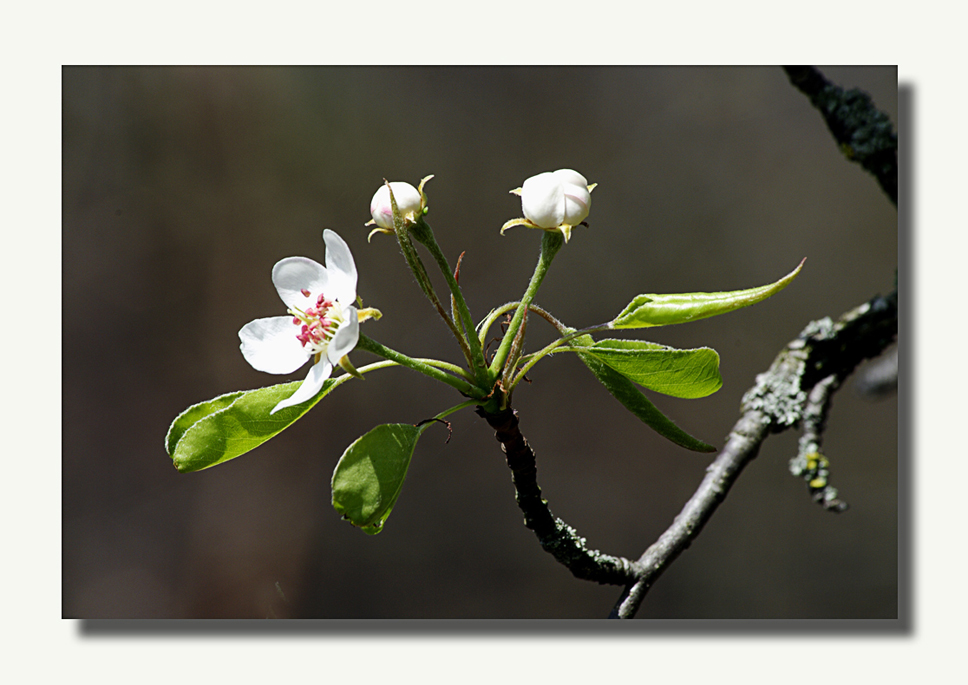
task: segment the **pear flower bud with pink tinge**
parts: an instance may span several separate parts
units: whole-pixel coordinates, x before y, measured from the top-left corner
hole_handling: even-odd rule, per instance
[[[383,185],[375,192],[370,204],[370,209],[373,221],[376,225],[384,229],[393,230],[394,228],[392,208],[390,198],[390,189],[393,193],[393,197],[402,216],[414,218],[420,214],[421,208],[421,194],[414,186],[405,182],[391,182]]]
[[[423,190],[425,183],[434,177],[431,175],[423,178],[417,188],[406,182],[385,182],[375,193],[370,204],[371,220],[365,224],[378,226],[370,234],[368,240],[376,233],[394,234],[395,229],[392,199],[396,204],[400,217],[406,226],[416,223],[428,210],[427,205],[427,197]]]
[[[561,232],[567,242],[570,238],[571,228],[582,223],[589,213],[591,201],[591,192],[597,184],[588,185],[586,178],[574,170],[560,169],[553,172],[545,172],[529,178],[524,183],[522,187],[511,191],[521,197],[525,218],[509,221],[502,228],[501,232],[514,225],[522,225],[554,232]]]

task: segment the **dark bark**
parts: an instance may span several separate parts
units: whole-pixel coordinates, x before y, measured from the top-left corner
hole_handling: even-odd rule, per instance
[[[525,517],[525,525],[535,533],[542,547],[570,570],[578,578],[605,584],[625,585],[633,579],[630,563],[627,559],[604,554],[586,547],[584,538],[579,537],[576,531],[552,514],[547,503],[542,497],[537,481],[537,472],[534,452],[520,431],[517,413],[510,408],[492,415],[478,407],[477,411],[495,431],[496,437],[506,455],[516,493],[516,500]]]
[[[785,70],[792,84],[807,96],[815,108],[819,110],[836,142],[847,159],[860,164],[864,169],[873,174],[882,188],[896,207],[898,188],[897,157],[897,135],[889,118],[875,107],[869,95],[857,89],[845,90],[827,80],[816,68],[809,66],[785,66]]]

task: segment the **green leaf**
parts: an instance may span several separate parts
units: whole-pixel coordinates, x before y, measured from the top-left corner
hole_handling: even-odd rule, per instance
[[[716,448],[691,436],[662,414],[632,382],[606,364],[593,353],[578,352],[579,357],[614,397],[641,420],[667,439],[689,450],[706,453],[718,451]],[[590,335],[583,335],[571,341],[572,347],[593,347],[593,341]]]
[[[645,341],[608,339],[596,342],[587,351],[627,378],[651,390],[675,397],[690,399],[704,397],[716,392],[723,384],[719,369],[719,354],[709,347],[686,350],[682,350]]]
[[[279,402],[291,396],[303,381],[297,381],[254,390],[230,393],[188,408],[173,421],[166,437],[166,450],[179,472],[192,472],[212,467],[248,452],[273,437],[296,421],[334,388],[350,377],[341,375],[338,379],[327,379],[319,393],[312,399],[295,406],[287,407],[271,415],[269,413]]]
[[[805,258],[794,271],[774,283],[756,288],[728,292],[673,294],[646,294],[637,296],[608,326],[614,329],[633,329],[690,322],[722,314],[757,303],[770,297],[785,288],[799,273],[805,261]]]
[[[335,469],[332,480],[332,503],[337,512],[352,524],[369,534],[374,535],[380,532],[400,493],[418,439],[429,424],[417,427],[410,424],[386,424],[378,426],[359,438],[346,449]]]
[[[209,401],[193,405],[181,413],[172,423],[166,436],[166,450],[169,455],[173,455],[176,445],[191,426],[204,417],[231,405],[233,401],[244,393],[243,390],[219,396]]]

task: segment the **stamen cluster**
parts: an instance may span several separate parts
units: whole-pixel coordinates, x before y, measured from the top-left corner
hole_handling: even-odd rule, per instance
[[[312,365],[306,379],[292,395],[275,406],[270,414],[306,401],[317,395],[332,372],[335,365],[341,365],[349,374],[352,367],[347,356],[356,346],[359,340],[360,313],[353,304],[356,300],[357,270],[348,245],[333,231],[327,229],[322,233],[326,248],[326,266],[305,257],[288,257],[277,262],[272,271],[272,280],[280,297],[287,307],[287,315],[257,319],[247,324],[239,332],[241,353],[256,370],[277,374],[290,374],[311,359]],[[380,316],[377,310],[366,310],[366,318]]]
[[[311,354],[325,352],[336,331],[342,319],[340,308],[335,301],[327,299],[324,294],[320,294],[317,299],[315,307],[310,307],[303,311],[294,307],[289,310],[293,317],[292,323],[297,326],[302,324],[299,333],[295,336]],[[302,288],[301,293],[306,297],[311,297],[310,291]]]

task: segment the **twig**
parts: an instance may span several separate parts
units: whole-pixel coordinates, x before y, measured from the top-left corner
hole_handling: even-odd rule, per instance
[[[671,525],[659,538],[634,564],[636,575],[635,581],[628,585],[608,618],[629,618],[633,617],[649,589],[668,567],[692,542],[718,507],[743,469],[757,454],[761,444],[768,434],[771,423],[767,414],[757,410],[751,410],[744,415],[731,431],[727,444],[708,469],[705,477],[697,490]]]
[[[816,68],[808,66],[785,66],[784,69],[793,85],[806,95],[823,116],[828,128],[847,159],[859,163],[866,170],[875,176],[882,188],[896,207],[898,190],[897,159],[897,136],[889,117],[874,106],[869,95],[857,89],[845,90],[827,80]]]
[[[695,538],[723,500],[745,466],[754,459],[767,436],[804,423],[816,442],[822,430],[824,410],[817,414],[816,406],[828,404],[830,395],[863,359],[878,356],[897,335],[897,291],[885,298],[878,297],[846,313],[836,322],[826,319],[810,323],[797,339],[787,345],[767,372],[759,375],[755,385],[743,396],[743,415],[731,431],[727,444],[708,469],[704,480],[668,529],[636,562],[590,550],[575,529],[551,513],[538,485],[534,453],[521,432],[516,413],[510,409],[491,415],[478,406],[477,411],[494,429],[508,460],[518,504],[525,516],[525,526],[534,531],[542,546],[578,578],[626,586],[610,617],[631,618],[656,580]],[[817,387],[823,388],[814,395],[811,391]]]
[[[829,409],[833,394],[839,389],[842,379],[836,374],[832,374],[816,384],[809,394],[803,412],[803,433],[799,441],[798,454],[790,462],[790,472],[806,481],[813,500],[829,511],[841,513],[848,509],[848,504],[838,498],[838,491],[829,484],[829,461],[822,451],[823,434]]]
[[[734,427],[727,444],[707,471],[707,475],[670,528],[634,564],[638,579],[623,592],[610,617],[631,618],[655,581],[681,552],[686,549],[724,498],[744,467],[757,455],[760,445],[769,433],[777,433],[800,423],[809,404],[809,391],[830,377],[844,379],[864,359],[878,356],[897,336],[897,291],[885,298],[878,297],[846,313],[835,323],[828,319],[812,322],[777,357],[769,371],[759,375],[755,386],[744,395],[742,407],[744,414]],[[824,388],[822,401],[829,401],[832,384]],[[822,423],[814,422],[814,430],[822,428]]]
[[[525,526],[535,532],[542,547],[580,579],[592,580],[602,584],[625,585],[633,579],[630,561],[624,558],[611,556],[586,547],[584,538],[579,537],[576,531],[552,514],[536,481],[536,465],[534,453],[521,433],[516,412],[509,408],[491,415],[478,406],[477,413],[483,417],[496,432],[496,437],[506,455],[516,493],[516,500],[525,517]]]

